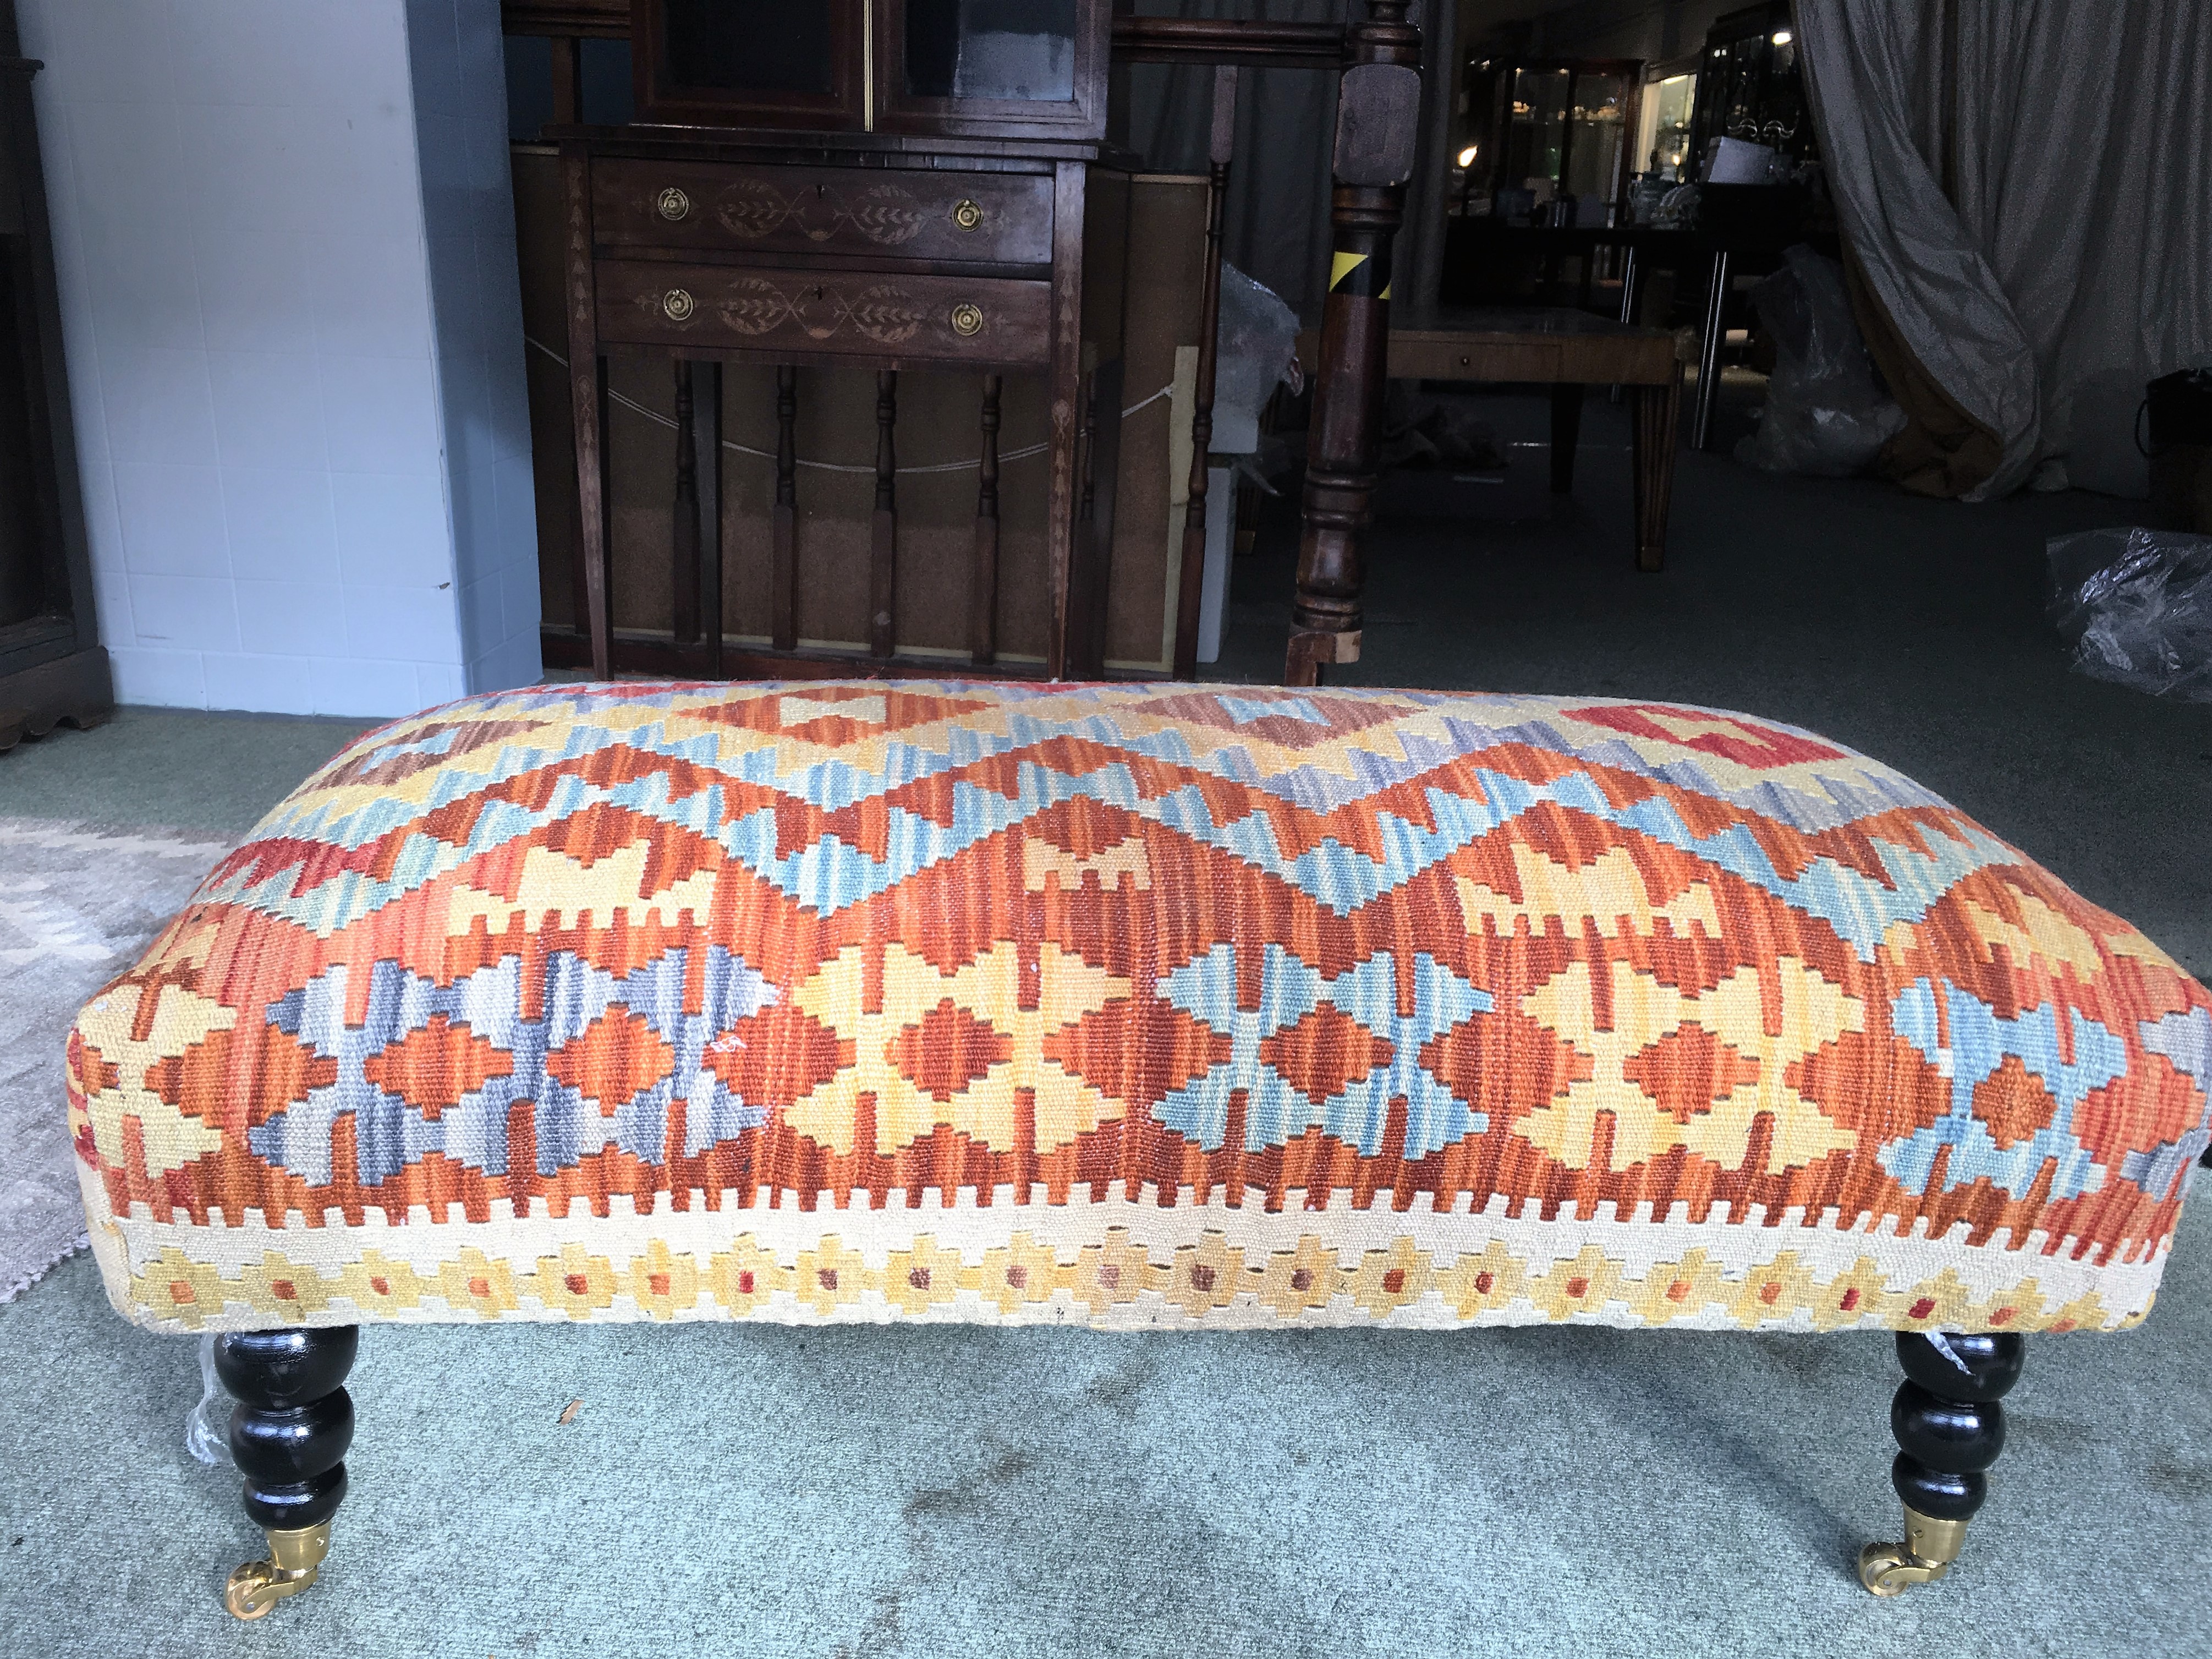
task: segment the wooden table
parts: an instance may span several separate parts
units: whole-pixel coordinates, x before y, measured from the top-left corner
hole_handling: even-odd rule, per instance
[[[1623,386],[1632,398],[1635,555],[1639,570],[1662,569],[1674,471],[1684,363],[1696,348],[1688,333],[1625,325],[1582,312],[1554,307],[1394,310],[1389,319],[1387,372],[1390,378],[1476,382],[1549,384],[1553,390],[1552,487],[1558,493],[1571,490],[1584,389],[1590,386]],[[1316,337],[1310,332],[1300,337],[1301,362],[1313,362]]]

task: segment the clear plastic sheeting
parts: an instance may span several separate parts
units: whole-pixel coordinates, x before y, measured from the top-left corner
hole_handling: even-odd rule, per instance
[[[203,1390],[202,1398],[187,1415],[185,1437],[185,1449],[199,1462],[212,1467],[228,1467],[233,1462],[228,1443],[228,1425],[235,1403],[222,1388],[215,1364],[215,1336],[204,1334],[199,1344],[199,1364]]]
[[[1887,441],[1906,425],[1905,414],[1881,386],[1854,318],[1841,264],[1802,245],[1786,250],[1784,268],[1756,286],[1750,297],[1778,351],[1764,414],[1756,432],[1736,445],[1735,459],[1766,471],[1830,477],[1851,477],[1870,467]]]
[[[2052,589],[2050,614],[2072,649],[2075,672],[2160,696],[2212,703],[2212,537],[2136,528],[2098,530],[2054,538],[2047,545]]]
[[[1224,454],[1249,454],[1259,447],[1259,418],[1277,385],[1288,380],[1295,392],[1303,386],[1302,371],[1295,356],[1299,320],[1284,301],[1269,289],[1224,262],[1222,267],[1212,452]]]
[[[1472,401],[1465,396],[1416,393],[1408,381],[1392,380],[1387,384],[1382,434],[1377,459],[1384,468],[1451,468],[1467,471],[1501,471],[1504,465],[1492,428],[1473,413]]]

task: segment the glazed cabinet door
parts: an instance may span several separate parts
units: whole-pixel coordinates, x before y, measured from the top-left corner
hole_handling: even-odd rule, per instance
[[[656,124],[723,127],[773,127],[835,131],[860,130],[868,121],[869,0],[635,0],[631,15],[634,90],[639,121]]]
[[[993,137],[1030,136],[1093,139],[1103,137],[1110,0],[871,0],[875,126],[883,131]]]

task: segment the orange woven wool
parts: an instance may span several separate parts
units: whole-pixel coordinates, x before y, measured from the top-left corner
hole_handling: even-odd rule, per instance
[[[70,1115],[97,1253],[118,1308],[168,1329],[497,1317],[1060,1320],[1110,1325],[1516,1322],[2034,1329],[2124,1326],[2148,1309],[2207,1124],[2212,1000],[2151,943],[1908,779],[1808,733],[1725,712],[1586,699],[1346,690],[830,683],[542,687],[452,703],[362,737],[273,811],[134,967],[86,1008],[70,1041]]]

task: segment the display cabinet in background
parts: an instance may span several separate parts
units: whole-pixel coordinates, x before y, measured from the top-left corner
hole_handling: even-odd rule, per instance
[[[1670,185],[1688,179],[1692,151],[1698,59],[1692,58],[1647,67],[1632,171]]]
[[[1104,134],[1104,66],[1111,10],[1104,0],[842,0],[795,6],[784,0],[641,0],[634,10],[634,61],[638,118],[647,123],[1008,137],[1025,134],[1097,139]]]
[[[1502,56],[1469,61],[1462,76],[1455,163],[1447,191],[1447,212],[1458,216],[1495,216],[1518,222],[1605,223],[1622,210],[1637,163],[1628,143],[1638,129],[1643,64],[1630,59],[1523,59]]]
[[[1817,146],[1800,66],[1790,0],[1771,0],[1723,16],[1710,28],[1698,68],[1690,155],[1701,178],[1704,161],[1723,136],[1765,146],[1796,161],[1813,156]]]

